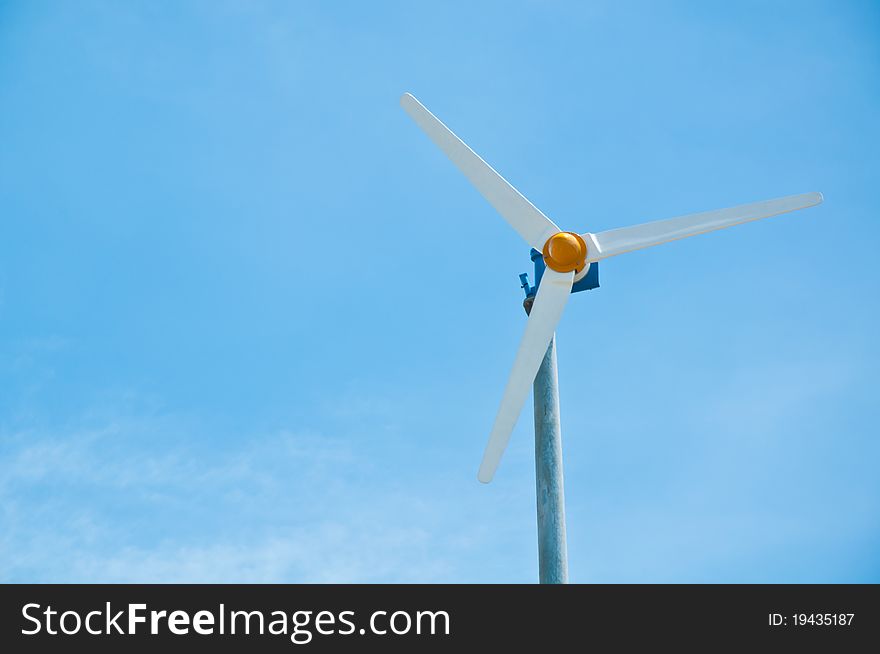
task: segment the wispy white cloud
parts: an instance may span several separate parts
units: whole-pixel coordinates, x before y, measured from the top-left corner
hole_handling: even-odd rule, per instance
[[[472,545],[457,538],[439,544],[433,526],[449,512],[441,498],[400,493],[398,487],[364,471],[363,457],[348,443],[312,433],[279,432],[215,443],[195,429],[191,420],[175,420],[172,415],[117,416],[97,426],[3,434],[0,455],[0,579],[5,581],[172,582],[315,582],[442,581],[455,568],[446,553]]]

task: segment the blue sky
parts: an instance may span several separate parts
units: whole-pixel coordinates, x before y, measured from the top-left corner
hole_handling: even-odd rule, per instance
[[[518,273],[529,270],[528,248],[404,114],[397,98],[410,90],[562,228],[593,231],[801,192],[822,191],[827,201],[817,208],[608,260],[600,266],[602,288],[573,296],[558,332],[571,581],[580,582],[880,582],[880,531],[877,210],[880,134],[880,10],[871,2],[489,2],[482,3],[5,2],[0,10],[0,581],[176,581],[531,582],[537,575],[530,402],[492,485],[478,484],[476,471],[523,325]]]

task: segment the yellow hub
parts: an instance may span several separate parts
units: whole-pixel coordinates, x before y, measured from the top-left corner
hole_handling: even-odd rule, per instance
[[[543,248],[543,254],[546,266],[558,272],[580,271],[586,265],[587,247],[585,241],[580,235],[572,232],[559,232],[548,239]]]

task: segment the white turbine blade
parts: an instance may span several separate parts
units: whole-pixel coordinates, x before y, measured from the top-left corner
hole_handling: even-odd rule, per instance
[[[575,272],[560,273],[548,268],[544,271],[525,329],[484,454],[477,478],[485,484],[491,481],[537,374],[571,291]]]
[[[414,121],[464,174],[477,189],[531,247],[541,250],[549,237],[560,231],[557,226],[483,160],[408,92],[401,97],[401,105]]]
[[[728,208],[689,215],[591,234],[583,234],[588,246],[588,254],[587,261],[591,262],[632,251],[665,243],[671,241],[700,234],[816,205],[823,201],[822,193],[806,193]]]

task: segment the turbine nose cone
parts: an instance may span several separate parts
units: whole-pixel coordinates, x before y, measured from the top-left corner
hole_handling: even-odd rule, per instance
[[[552,258],[557,262],[563,265],[569,265],[572,263],[576,263],[580,255],[580,246],[573,234],[567,233],[559,233],[550,238],[549,252]]]
[[[582,237],[572,232],[560,232],[550,237],[544,247],[544,256],[546,265],[559,272],[567,272],[580,269],[584,266],[587,254],[586,245]]]

